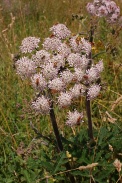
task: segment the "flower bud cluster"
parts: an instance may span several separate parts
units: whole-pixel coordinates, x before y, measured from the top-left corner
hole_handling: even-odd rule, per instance
[[[42,44],[42,50],[37,50],[39,41],[39,39],[30,37],[26,38],[22,41],[22,45],[20,47],[20,51],[26,55],[17,61],[16,64],[17,73],[23,78],[29,77],[33,88],[39,92],[38,98],[32,103],[32,107],[37,113],[46,114],[50,113],[51,104],[52,100],[61,108],[65,108],[71,105],[74,100],[82,96],[87,96],[88,100],[91,100],[98,96],[101,88],[96,82],[100,77],[100,75],[103,69],[103,63],[101,59],[97,64],[93,64],[89,67],[88,67],[90,60],[89,55],[91,52],[91,43],[85,38],[80,35],[72,36],[71,32],[64,24],[58,24],[49,29],[52,33],[51,37],[46,38]],[[83,114],[76,110],[68,113],[68,119],[66,123],[67,125],[72,126],[78,124],[82,121]],[[51,98],[53,94],[53,99]]]
[[[87,7],[87,11],[91,14],[99,17],[106,17],[107,20],[111,23],[112,23],[116,22],[120,14],[120,9],[116,4],[114,1],[108,0],[94,0],[93,3],[88,3],[86,9]]]

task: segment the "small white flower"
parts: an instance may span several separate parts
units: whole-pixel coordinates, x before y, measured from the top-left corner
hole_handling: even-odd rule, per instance
[[[47,84],[44,77],[43,78],[42,74],[38,73],[39,74],[34,74],[31,78],[32,85],[35,89],[44,90]]]
[[[72,97],[70,93],[66,92],[61,92],[58,98],[58,103],[60,107],[66,107],[70,105],[72,100]]]
[[[41,50],[37,51],[35,55],[32,56],[32,60],[36,63],[37,66],[41,66],[39,65],[49,62],[51,55],[50,57],[50,53],[45,50]]]
[[[60,75],[62,80],[65,84],[68,84],[73,80],[74,76],[71,72],[71,71],[67,69],[68,70],[63,71]]]
[[[42,95],[41,97],[38,97],[36,101],[32,102],[32,108],[39,114],[48,114],[50,110],[50,103],[48,98],[46,98]]]
[[[88,3],[86,7],[88,12],[91,14],[95,14],[96,10],[94,4],[92,3]]]
[[[90,82],[92,82],[98,79],[100,76],[99,70],[94,66],[92,67],[88,70],[86,71],[89,83]]]
[[[56,51],[59,46],[60,48],[61,43],[62,44],[60,39],[55,37],[51,37],[53,38],[47,38],[45,39],[43,44],[42,44],[44,49],[50,51],[48,50],[55,51]]]
[[[88,66],[89,60],[86,56],[87,55],[83,55],[81,58],[82,62],[81,60],[82,65],[81,63],[81,68],[84,70],[86,70],[87,66]]]
[[[73,98],[77,98],[85,93],[85,89],[84,89],[83,85],[79,84],[75,84],[72,88],[69,89],[71,90],[69,90],[72,97]]]
[[[82,58],[80,54],[78,53],[73,53],[69,54],[69,55],[67,59],[68,62],[71,67],[76,67],[77,68],[81,67],[82,63]]]
[[[70,48],[67,44],[63,43],[57,48],[58,53],[60,54],[65,58],[71,53],[71,49]]]
[[[64,90],[65,85],[63,81],[59,78],[56,78],[54,79],[50,81],[49,82],[49,83],[48,87],[52,90],[56,91],[60,91]]]
[[[60,67],[64,67],[65,65],[65,60],[63,56],[59,54],[55,55],[54,55],[50,61],[52,63],[53,63],[55,68],[60,69]]]
[[[120,160],[116,159],[115,160],[113,164],[117,171],[120,172],[121,171],[122,163],[121,164]]]
[[[108,14],[108,12],[106,6],[103,6],[103,5],[99,7],[97,11],[97,16],[100,17],[107,16]]]
[[[54,25],[54,26],[50,28],[50,32],[51,30],[53,34],[54,35],[60,39],[64,39],[70,36],[71,32],[64,24],[56,24],[58,25]]]
[[[101,86],[96,84],[93,84],[93,86],[92,84],[88,90],[87,94],[88,98],[88,100],[91,100],[95,98],[99,95],[101,88]]]
[[[98,70],[100,74],[102,72],[104,68],[103,63],[103,61],[101,59],[95,66]]]
[[[74,76],[74,80],[78,81],[78,82],[82,81],[84,75],[84,71],[83,71],[79,68],[75,68],[74,71],[75,69]]]
[[[50,62],[48,63],[47,64],[42,66],[43,70],[42,68],[42,72],[45,78],[48,79],[53,79],[57,76],[58,72],[58,69],[54,67],[54,64]]]
[[[120,9],[116,4],[114,1],[108,0],[94,0],[94,2],[92,3],[88,3],[86,7],[88,12],[99,17],[106,17],[107,21],[111,23],[115,23],[117,20],[120,14]]]
[[[35,64],[32,60],[27,57],[22,57],[21,59],[17,60],[16,64],[17,74],[18,74],[22,77],[20,78],[30,77],[32,77],[30,76],[36,72],[36,68]]]
[[[90,55],[89,54],[91,51],[91,43],[86,40],[83,38],[81,38],[82,46],[82,51],[84,51],[86,55]]]
[[[75,36],[72,36],[70,40],[70,45],[72,50],[76,53],[81,53],[82,49],[81,37],[80,39],[78,35]]]
[[[66,118],[68,118],[66,122],[66,125],[71,126],[71,127],[77,125],[81,125],[79,124],[84,121],[82,120],[83,118],[83,113],[80,113],[76,110],[75,110],[72,112],[69,111],[68,113],[68,117]]]
[[[24,53],[28,53],[29,52],[30,53],[35,50],[35,49],[39,47],[38,45],[40,41],[40,38],[30,37],[26,37],[28,38],[24,38],[20,47],[21,52]]]

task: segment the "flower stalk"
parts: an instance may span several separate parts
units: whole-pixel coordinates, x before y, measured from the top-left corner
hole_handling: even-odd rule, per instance
[[[51,106],[50,111],[50,117],[54,132],[57,142],[59,151],[63,151],[63,147],[59,132],[57,124],[55,115],[53,107],[53,102],[51,102],[51,104],[50,108]]]

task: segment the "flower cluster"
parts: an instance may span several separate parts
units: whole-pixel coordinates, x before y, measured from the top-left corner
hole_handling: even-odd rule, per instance
[[[71,32],[64,24],[58,24],[54,25],[54,26],[50,28],[50,30],[53,34],[55,36],[59,38],[60,39],[64,39],[70,36]]]
[[[42,96],[37,98],[37,100],[32,102],[32,108],[38,113],[44,114],[48,114],[50,109],[50,102],[48,98],[44,98],[46,97],[42,95]]]
[[[91,100],[98,96],[101,88],[100,84],[97,84],[97,80],[98,80],[103,69],[103,63],[101,59],[97,64],[91,64],[90,67],[88,66],[91,58],[89,56],[91,52],[91,43],[85,38],[80,35],[72,35],[70,30],[66,26],[62,24],[57,24],[50,28],[52,35],[44,40],[42,44],[42,50],[36,49],[40,40],[32,37],[26,38],[22,41],[22,45],[19,50],[23,53],[30,52],[29,57],[23,57],[16,62],[16,66],[17,72],[22,78],[26,78],[26,77],[30,78],[31,83],[36,92],[38,91],[38,97],[32,104],[32,108],[38,113],[45,114],[49,113],[52,105],[50,104],[53,102],[61,108],[65,108],[71,105],[74,100],[79,98],[83,96],[86,96],[88,100]],[[78,124],[82,121],[83,115],[76,110],[68,113],[68,119],[66,123],[67,125],[72,126]]]
[[[81,125],[79,124],[84,121],[82,120],[83,118],[83,113],[80,113],[76,110],[72,111],[74,112],[69,111],[68,114],[68,118],[66,122],[66,125],[71,126],[71,127],[77,125]]]
[[[108,0],[94,0],[94,2],[92,3],[88,3],[87,6],[87,11],[93,15],[100,17],[106,17],[107,20],[111,23],[117,22],[116,21],[118,18],[120,14],[120,9],[116,4],[114,1]]]
[[[35,49],[39,47],[39,45],[38,45],[40,41],[40,38],[30,37],[26,37],[28,38],[23,39],[22,43],[20,47],[21,52],[24,53],[30,53],[35,50]]]

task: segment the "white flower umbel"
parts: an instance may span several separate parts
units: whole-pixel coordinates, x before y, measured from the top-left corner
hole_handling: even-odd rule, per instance
[[[78,81],[78,82],[82,81],[84,75],[84,71],[79,68],[75,68],[74,71],[75,69],[74,76],[74,80]]]
[[[81,39],[77,34],[76,36],[72,36],[69,43],[70,43],[71,49],[76,53],[81,53],[82,49],[82,46]]]
[[[47,38],[45,39],[43,44],[42,44],[44,49],[48,51],[57,51],[57,48],[60,47],[60,46],[62,43],[60,39],[55,37],[51,37],[53,38]]]
[[[91,51],[91,43],[89,42],[83,38],[81,38],[82,46],[82,51],[85,52],[86,56],[87,54],[88,56]]]
[[[57,48],[58,53],[60,54],[65,58],[71,53],[71,49],[70,48],[67,44],[63,43]]]
[[[56,91],[63,91],[65,86],[64,82],[59,78],[56,78],[50,81],[49,82],[48,86],[51,90],[55,92]]]
[[[21,59],[17,60],[16,65],[17,74],[21,76],[22,80],[23,79],[27,77],[32,77],[30,76],[36,72],[36,68],[35,64],[32,60],[27,57],[22,57]]]
[[[83,113],[80,113],[76,110],[72,111],[74,112],[69,111],[68,113],[67,122],[66,120],[66,125],[73,127],[72,126],[80,125],[81,122],[83,122]]]
[[[121,164],[120,160],[116,159],[115,160],[113,164],[117,171],[120,172],[121,172],[122,162]]]
[[[55,68],[60,69],[60,67],[64,67],[65,65],[65,60],[63,56],[59,54],[55,55],[54,54],[50,61],[52,63],[53,63]]]
[[[116,4],[114,1],[108,0],[94,0],[93,3],[88,3],[86,7],[88,12],[93,15],[100,17],[104,17],[106,18],[108,22],[113,23],[115,23],[119,17],[120,15],[120,9]]]
[[[47,79],[53,79],[57,76],[58,72],[58,69],[54,67],[54,64],[50,62],[48,63],[47,64],[42,66],[43,69],[42,70],[43,76]]]
[[[99,70],[94,66],[93,66],[88,70],[86,72],[88,79],[87,77],[87,81],[92,82],[98,79],[100,76]]]
[[[66,92],[61,92],[58,98],[58,102],[59,106],[64,108],[70,105],[72,100],[72,97],[70,93]]]
[[[29,52],[30,53],[35,50],[35,49],[39,47],[38,45],[40,41],[40,38],[30,37],[26,37],[28,38],[24,38],[20,47],[20,51],[23,53],[28,53]]]
[[[100,74],[102,72],[104,68],[103,61],[104,60],[100,60],[95,66],[98,70]]]
[[[87,66],[88,66],[89,60],[86,56],[87,55],[83,55],[82,58],[82,64],[81,68],[84,70],[86,70]]]
[[[85,90],[83,85],[79,84],[76,84],[71,88],[69,90],[73,100],[74,97],[75,98],[77,98],[85,93]]]
[[[87,93],[87,99],[90,100],[94,99],[95,98],[99,95],[101,88],[101,86],[96,84],[94,84],[90,86]]]
[[[77,68],[81,67],[82,63],[82,58],[80,54],[78,53],[73,53],[69,54],[69,55],[67,59],[68,62],[71,67],[76,67]]]
[[[32,102],[32,108],[39,114],[48,114],[50,110],[50,103],[48,98],[46,98],[42,95],[41,97],[38,97],[36,101]]]
[[[46,88],[47,84],[44,77],[43,78],[42,74],[38,73],[39,74],[34,74],[31,78],[32,85],[35,89],[44,90]]]
[[[49,62],[51,56],[50,53],[45,50],[40,50],[38,51],[37,51],[35,55],[32,56],[32,60],[36,63],[37,66],[41,66],[39,65]]]
[[[73,80],[74,76],[70,70],[68,69],[64,71],[60,74],[62,81],[66,84],[68,84]]]
[[[70,36],[71,32],[64,24],[57,24],[50,28],[50,32],[51,30],[53,34],[54,35],[60,39],[64,39]]]

